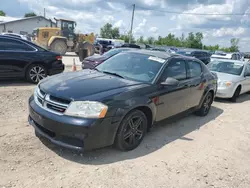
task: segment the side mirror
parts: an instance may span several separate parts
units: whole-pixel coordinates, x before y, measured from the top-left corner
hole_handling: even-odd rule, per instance
[[[170,77],[169,77],[163,82],[161,82],[161,85],[166,86],[178,86],[179,85],[179,81],[174,78]]]

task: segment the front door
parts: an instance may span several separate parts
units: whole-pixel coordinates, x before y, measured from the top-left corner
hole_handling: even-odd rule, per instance
[[[172,59],[168,64],[164,71],[163,72],[160,78],[159,83],[166,80],[169,76],[170,77],[174,78],[180,81],[179,85],[177,86],[160,86],[158,90],[158,94],[159,98],[157,109],[157,114],[156,121],[159,121],[178,114],[188,109],[188,105],[187,101],[188,101],[190,96],[189,94],[189,90],[187,76],[187,71],[186,64],[185,60],[181,59]]]
[[[249,92],[250,90],[250,64],[247,64],[244,72],[244,80],[242,82],[242,88],[241,93]]]

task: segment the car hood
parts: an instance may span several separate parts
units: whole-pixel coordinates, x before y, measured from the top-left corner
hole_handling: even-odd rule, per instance
[[[85,61],[97,62],[101,62],[106,60],[107,58],[108,57],[97,55],[96,56],[92,56],[85,58]]]
[[[216,73],[218,78],[218,82],[223,81],[228,81],[237,82],[243,79],[242,78],[242,77],[238,75],[235,75],[224,73],[212,71],[212,72]]]
[[[57,75],[51,77],[42,81],[38,86],[45,92],[56,97],[73,100],[77,100],[86,99],[87,96],[89,100],[94,96],[98,96],[99,100],[100,99],[109,95],[112,95],[127,91],[134,87],[145,85],[143,83],[124,79],[120,78],[116,76],[109,75],[99,72],[95,70],[82,70],[84,71],[64,73]]]

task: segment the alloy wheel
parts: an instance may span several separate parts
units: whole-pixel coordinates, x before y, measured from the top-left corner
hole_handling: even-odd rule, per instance
[[[209,110],[212,102],[212,98],[211,94],[208,94],[208,95],[205,100],[203,105],[204,107],[204,111],[206,114]]]
[[[29,72],[29,76],[32,81],[36,83],[38,83],[38,82],[46,77],[46,72],[44,68],[40,66],[37,65],[37,66],[32,67]]]
[[[136,145],[142,138],[144,133],[143,126],[143,120],[142,118],[138,116],[139,117],[132,117],[128,122],[124,129],[124,132],[123,137],[124,141],[127,145],[132,146]]]

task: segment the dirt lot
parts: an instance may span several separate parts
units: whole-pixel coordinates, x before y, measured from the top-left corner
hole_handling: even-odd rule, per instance
[[[187,188],[202,187],[225,187],[246,188],[250,186],[250,95],[245,95],[240,98],[238,103],[233,104],[223,100],[215,102],[208,116],[203,118],[191,115],[173,123],[164,123],[154,128],[145,138],[139,148],[130,152],[121,152],[111,148],[106,148],[91,152],[81,154],[58,148],[46,142],[42,142],[34,136],[33,128],[28,126],[27,119],[28,114],[27,107],[27,101],[35,87],[24,82],[15,81],[0,83],[0,187],[36,188],[83,187],[106,188],[119,187],[142,188],[179,187]]]

